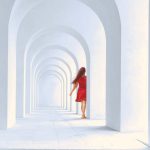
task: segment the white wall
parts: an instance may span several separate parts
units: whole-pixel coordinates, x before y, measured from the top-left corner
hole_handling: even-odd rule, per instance
[[[94,4],[92,0],[79,0],[81,1],[91,8],[101,21],[103,25],[105,31],[106,39],[106,117],[106,124],[111,128],[118,130],[120,130],[120,109],[121,103],[120,105],[121,99],[121,28],[120,19],[117,7],[115,3],[115,1],[111,0],[100,1],[98,0],[94,0]],[[91,96],[88,92],[88,96]],[[91,89],[88,90],[91,91]]]
[[[121,49],[122,49],[121,56],[121,130],[123,131],[138,130],[142,130],[146,129],[147,125],[147,121],[148,107],[147,109],[148,101],[148,46],[148,0],[142,1],[144,0],[128,0],[124,1],[116,0],[120,15],[121,19],[121,44],[122,42]]]
[[[0,36],[1,34],[0,39],[0,129],[4,129],[8,127],[11,127],[15,122],[15,98],[16,100],[15,93],[15,68],[13,73],[13,71],[12,66],[9,71],[8,69],[8,61],[10,62],[11,60],[9,60],[12,55],[12,52],[10,48],[9,50],[8,41],[9,37],[8,36],[9,19],[14,0],[5,0],[1,1],[0,2]],[[12,62],[14,60],[12,57]],[[14,62],[11,63],[14,64]],[[12,88],[13,86],[13,90]],[[11,53],[8,53],[9,52]],[[8,73],[9,72],[9,75]]]

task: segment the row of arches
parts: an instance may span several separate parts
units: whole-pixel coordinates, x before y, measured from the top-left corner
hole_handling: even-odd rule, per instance
[[[36,49],[35,46],[40,50],[41,45],[36,45],[36,42],[41,44],[43,48],[44,43],[51,45],[51,44],[56,45],[67,48],[69,51],[75,55],[79,66],[87,66],[87,74],[89,78],[91,73],[93,72],[93,75],[96,70],[100,69],[102,73],[100,73],[95,76],[101,76],[101,79],[97,78],[97,81],[88,81],[88,88],[90,92],[90,85],[89,87],[90,82],[93,82],[94,88],[98,87],[100,85],[102,90],[100,93],[94,94],[90,94],[92,99],[98,99],[100,96],[104,104],[105,94],[105,66],[106,62],[105,58],[106,52],[106,42],[104,28],[102,24],[96,15],[87,7],[91,2],[84,4],[80,2],[67,2],[69,1],[63,2],[53,2],[53,8],[49,11],[49,7],[48,2],[39,1],[39,2],[33,4],[34,10],[32,7],[32,11],[29,11],[23,19],[20,26],[20,31],[18,35],[18,45],[16,45],[16,50],[24,50],[25,46],[23,46],[28,40],[27,48]],[[28,22],[27,24],[31,21],[33,17],[35,18],[34,12],[38,11],[38,17],[36,21],[37,28],[32,31],[28,31],[29,35],[27,35],[26,40],[22,41],[21,34],[24,40],[24,32],[26,27],[25,23]],[[62,14],[65,11],[61,7],[67,4],[74,9],[74,10],[68,10],[68,13],[64,13],[66,15],[72,12],[74,17],[68,17],[69,19],[64,20],[65,18],[62,20]],[[75,8],[81,10],[80,15],[80,19],[83,23],[78,24],[76,21],[79,16],[74,14]],[[21,65],[20,61],[24,59],[19,55],[24,55],[22,51],[18,51],[17,54],[18,62],[16,64]],[[55,7],[59,10],[59,14],[57,19],[53,17],[53,12]],[[88,106],[89,107],[88,116],[93,115],[92,117],[98,116],[90,113],[90,100]],[[96,60],[95,64],[99,64],[99,69],[94,64],[94,62],[92,67],[91,59]],[[48,21],[44,19],[46,15],[54,20]],[[92,53],[94,54],[92,59],[90,55],[89,49],[93,49]],[[44,6],[45,10],[43,15],[40,13],[39,9],[43,9]],[[102,106],[101,113],[97,115],[104,115],[104,110]],[[82,26],[83,26],[86,25],[86,29],[88,29],[91,31],[83,30]],[[21,91],[17,91],[20,95],[19,100],[22,99]],[[98,79],[102,83],[97,86]],[[98,56],[99,55],[102,61],[100,64],[99,60]],[[43,26],[43,22],[45,22],[44,29],[41,28]],[[99,38],[103,40],[96,41],[94,41]],[[90,41],[94,44],[88,44],[88,41]],[[100,30],[98,30],[97,26],[100,26]],[[19,73],[24,73],[21,69]],[[118,14],[117,9],[116,11],[116,17]],[[95,36],[94,32],[97,32],[97,35]],[[40,27],[42,31],[38,31]],[[91,67],[95,71],[90,70]],[[66,84],[70,84],[71,79],[70,81]],[[41,14],[41,20],[39,18]],[[85,24],[86,22],[87,20],[88,24]],[[71,21],[72,25],[69,25]],[[94,28],[90,28],[91,25]],[[29,30],[33,30],[30,27]],[[80,34],[81,31],[84,34]],[[99,48],[100,50],[99,54],[98,54]],[[70,91],[69,87],[67,90]],[[41,8],[41,3],[43,6]],[[46,12],[46,7],[48,8]],[[67,40],[62,40],[65,38]],[[18,86],[19,90],[21,88]],[[49,16],[52,14],[52,17]],[[30,44],[32,43],[33,47]],[[26,49],[25,52],[27,55]],[[48,46],[46,46],[48,50]],[[93,101],[93,105],[95,105],[94,103]],[[62,43],[62,45],[59,44]],[[29,86],[32,87],[32,85]]]
[[[143,130],[147,125],[146,120],[148,112],[147,104],[148,102],[148,91],[147,87],[148,81],[148,71],[147,67],[148,61],[147,55],[149,50],[147,46],[148,40],[147,35],[148,27],[146,23],[148,22],[148,0],[144,2],[140,1],[136,3],[134,2],[126,1],[125,4],[117,0],[93,0],[78,0],[74,1],[66,0],[59,1],[59,0],[52,1],[46,0],[12,0],[8,3],[3,1],[1,6],[7,5],[7,9],[3,10],[6,16],[3,20],[8,26],[1,26],[6,29],[1,32],[7,36],[3,40],[9,42],[1,42],[5,44],[0,47],[3,57],[0,63],[2,75],[0,92],[1,90],[3,109],[1,109],[1,128],[4,128],[13,126],[17,117],[24,117],[35,109],[42,105],[42,94],[40,96],[42,84],[47,77],[50,83],[50,76],[56,79],[55,83],[61,85],[56,88],[59,92],[59,102],[63,108],[80,113],[79,109],[74,100],[76,95],[69,97],[69,92],[71,88],[71,83],[78,69],[82,66],[87,67],[87,98],[87,117],[93,119],[100,119],[105,118],[107,126],[116,130],[122,131],[139,130]],[[139,8],[145,10],[137,19]],[[137,6],[132,10],[127,6]],[[146,19],[141,23],[142,18]],[[49,101],[46,99],[45,104]],[[145,120],[142,121],[144,115]],[[133,28],[135,32],[132,33]],[[49,85],[45,83],[47,87]]]

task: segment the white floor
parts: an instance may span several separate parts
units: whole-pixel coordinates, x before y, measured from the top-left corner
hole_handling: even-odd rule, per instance
[[[103,120],[90,120],[86,119],[84,120],[80,119],[80,116],[57,107],[53,107],[51,108],[42,108],[38,111],[33,112],[32,115],[28,116],[23,119],[18,119],[16,124],[14,127],[4,131],[0,130],[0,149],[29,149],[110,149],[117,150],[124,149],[135,150],[139,149],[144,150],[148,149],[141,141],[145,140],[147,134],[143,132],[135,133],[120,133],[105,127],[105,124]]]

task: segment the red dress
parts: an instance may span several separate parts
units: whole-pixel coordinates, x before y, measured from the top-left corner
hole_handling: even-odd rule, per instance
[[[86,100],[86,76],[82,76],[77,82],[79,83],[79,86],[76,99],[76,102],[80,102],[84,100]]]

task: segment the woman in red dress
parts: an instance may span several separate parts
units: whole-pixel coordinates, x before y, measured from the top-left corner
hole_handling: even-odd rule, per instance
[[[78,72],[77,76],[76,77],[73,81],[72,84],[73,82],[73,88],[71,92],[70,91],[70,96],[71,96],[73,92],[78,86],[79,85],[78,91],[77,93],[76,102],[81,102],[82,120],[83,119],[87,118],[86,117],[85,113],[86,107],[86,77],[85,75],[86,69],[83,67],[82,66]]]

